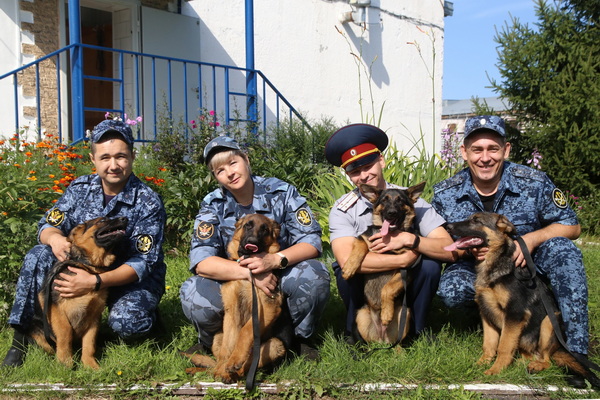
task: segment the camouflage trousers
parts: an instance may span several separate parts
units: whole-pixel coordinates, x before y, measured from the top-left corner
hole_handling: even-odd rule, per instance
[[[588,294],[587,281],[581,252],[570,239],[562,237],[556,237],[548,240],[540,245],[532,255],[537,268],[538,273],[549,281],[562,314],[567,338],[566,342],[570,350],[578,353],[587,354],[589,342],[588,325]],[[462,260],[447,267],[443,272],[437,294],[448,307],[457,307],[474,305],[474,298],[475,294],[474,285],[476,277],[473,262]]]
[[[157,310],[164,288],[151,288],[141,284],[132,284],[119,287],[109,288],[109,295],[107,303],[109,308],[108,323],[111,329],[120,337],[124,339],[130,339],[147,334],[155,323],[157,316]],[[37,295],[41,289],[45,275],[57,260],[54,256],[49,246],[43,245],[37,245],[26,254],[17,283],[15,299],[8,321],[10,325],[20,330],[27,330],[33,318],[37,300]]]
[[[330,277],[329,272],[323,264],[316,260],[307,260],[291,266],[283,270],[279,283],[287,301],[296,336],[302,338],[308,338],[315,333],[317,323],[328,301],[330,290]],[[199,342],[210,348],[214,335],[222,329],[222,325],[224,313],[220,290],[223,282],[197,276],[193,276],[184,282],[180,291],[180,297],[184,314],[192,323],[198,332]]]

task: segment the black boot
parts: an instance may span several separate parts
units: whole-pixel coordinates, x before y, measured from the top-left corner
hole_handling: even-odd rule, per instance
[[[314,344],[311,340],[306,338],[296,337],[294,341],[294,347],[293,351],[299,356],[304,356],[306,360],[313,361],[317,361],[319,358],[319,353]]]
[[[15,331],[12,344],[5,357],[2,364],[2,367],[18,367],[22,365],[27,351],[27,348],[29,344],[29,340],[27,336],[17,331]]]

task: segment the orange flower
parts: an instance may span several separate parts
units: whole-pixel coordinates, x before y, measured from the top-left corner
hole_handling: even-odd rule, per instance
[[[4,211],[2,213],[3,216],[7,216],[8,214],[8,212]]]
[[[27,179],[31,181],[35,181],[38,179],[34,176],[31,176],[27,178]]]
[[[13,165],[17,168],[21,168],[21,165],[17,163],[16,163]]]
[[[56,176],[52,174],[49,174],[48,177],[52,179]]]
[[[30,152],[26,152],[25,155],[28,157],[30,157],[34,154]]]
[[[29,174],[34,174],[37,172],[33,170],[31,170],[30,169]]]

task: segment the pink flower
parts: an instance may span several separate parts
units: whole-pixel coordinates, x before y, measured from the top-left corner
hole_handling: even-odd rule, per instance
[[[210,110],[212,111],[209,111],[209,115],[214,116],[215,115],[215,111],[214,110]]]

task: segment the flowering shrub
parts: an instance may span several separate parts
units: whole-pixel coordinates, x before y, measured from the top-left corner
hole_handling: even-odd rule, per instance
[[[5,234],[0,236],[0,246],[3,250],[0,254],[0,317],[4,317],[9,307],[8,299],[12,298],[13,288],[12,284],[16,279],[25,252],[36,243],[37,222],[45,212],[51,206],[78,175],[91,172],[91,164],[87,155],[87,148],[85,144],[73,147],[59,143],[57,137],[48,133],[44,133],[41,141],[37,142],[20,141],[21,135],[15,135],[7,140],[0,140],[0,226]]]
[[[442,169],[447,169],[454,170],[462,165],[463,161],[460,154],[460,139],[455,129],[446,128],[442,132],[442,148],[440,152],[440,157],[442,161],[441,166]]]
[[[542,168],[541,161],[543,157],[537,149],[535,149],[531,154],[531,158],[526,161],[527,164],[531,166],[541,170]]]

